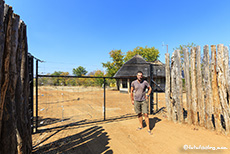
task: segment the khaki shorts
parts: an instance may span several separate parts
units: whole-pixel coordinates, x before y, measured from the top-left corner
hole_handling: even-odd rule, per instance
[[[134,107],[136,114],[143,113],[148,113],[148,108],[149,104],[148,106],[148,101],[144,100],[146,101],[134,101]]]

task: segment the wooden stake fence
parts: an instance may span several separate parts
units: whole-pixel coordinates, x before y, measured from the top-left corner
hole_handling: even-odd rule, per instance
[[[28,52],[27,45],[27,41],[26,26],[19,16],[13,13],[12,7],[5,5],[3,0],[0,0],[0,153],[32,153],[31,124],[31,117],[28,106],[29,104],[29,91],[28,68],[28,60],[27,56]]]
[[[200,46],[190,48],[190,55],[187,48],[180,52],[184,55],[181,57],[179,50],[175,50],[172,54],[171,63],[168,52],[165,56],[166,62],[166,96],[166,105],[168,113],[168,119],[173,121],[176,123],[181,123],[185,122],[189,124],[198,125],[205,127],[208,129],[214,129],[219,132],[229,133],[230,125],[230,111],[229,106],[230,98],[229,59],[229,54],[228,47],[226,47],[222,44],[218,44],[216,52],[216,46],[211,44],[211,61],[209,54],[209,46],[205,45],[203,48],[203,57],[201,57],[201,50]],[[185,80],[185,87],[182,87],[182,80]],[[183,95],[186,95],[186,101],[183,101]],[[184,73],[184,79],[182,79],[182,69]],[[183,88],[185,91],[181,92]],[[183,64],[180,62],[183,61]]]

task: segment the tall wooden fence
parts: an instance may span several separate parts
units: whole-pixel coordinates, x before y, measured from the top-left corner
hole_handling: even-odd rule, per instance
[[[29,89],[28,70],[27,43],[26,26],[24,22],[20,18],[17,14],[14,14],[12,8],[5,4],[3,0],[0,0],[0,95],[0,154],[13,153],[31,153],[32,149],[31,131],[31,127],[30,114],[28,109]]]
[[[166,62],[166,89],[165,93],[166,99],[166,103],[168,118],[176,123],[185,123],[202,126],[208,129],[215,129],[216,131],[223,132],[228,135],[230,127],[230,120],[229,122],[230,114],[229,104],[230,98],[230,88],[229,65],[229,52],[228,48],[222,44],[218,45],[211,45],[210,48],[207,44],[203,48],[203,56],[201,59],[201,50],[200,46],[192,47],[189,52],[185,47],[181,53],[179,50],[175,50],[172,55],[171,60],[168,52],[165,56]],[[208,54],[211,53],[211,56]]]

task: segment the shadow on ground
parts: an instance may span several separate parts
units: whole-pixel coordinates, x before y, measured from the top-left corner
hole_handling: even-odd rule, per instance
[[[107,145],[109,140],[110,140],[107,134],[101,126],[97,126],[98,124],[115,122],[116,121],[121,121],[130,119],[137,118],[137,114],[128,114],[120,116],[119,116],[107,119],[100,119],[88,120],[86,119],[75,122],[73,122],[59,126],[51,127],[52,128],[38,129],[38,131],[34,134],[39,133],[41,134],[49,132],[50,135],[45,138],[35,145],[33,147],[33,153],[37,154],[38,153],[43,153],[47,154],[56,153],[76,153],[83,154],[88,153],[97,154],[104,152],[107,154],[113,153],[113,151],[109,149]],[[91,127],[75,135],[69,136],[50,143],[45,145],[41,145],[53,136],[54,136],[58,133],[64,130],[81,128],[84,127]],[[148,119],[150,120],[150,130],[154,129],[155,125],[162,119],[160,119],[156,117]],[[52,119],[53,123],[58,122],[60,122],[60,119]],[[96,126],[91,126],[94,125]]]
[[[64,121],[69,120],[71,119],[69,118],[64,119],[52,118],[48,118],[38,117],[38,127],[49,125]],[[34,119],[35,121],[35,116]]]
[[[154,128],[156,124],[157,123],[161,121],[162,120],[156,117],[153,118],[151,118],[149,119],[150,125],[150,130],[154,129]]]
[[[39,154],[41,153],[45,154],[62,153],[66,153],[71,154],[69,153],[78,154],[99,154],[104,152],[107,154],[112,154],[113,152],[108,145],[110,139],[107,134],[101,126],[94,126],[74,135],[59,139],[59,140],[50,143],[33,149],[33,153],[35,154]]]
[[[102,128],[97,126],[99,124],[106,123],[110,123],[116,121],[120,121],[129,119],[136,118],[136,115],[132,114],[128,114],[124,115],[107,119],[106,120],[102,119],[96,119],[91,121],[86,119],[75,122],[72,122],[64,125],[52,127],[51,128],[39,129],[38,130],[35,134],[39,133],[41,135],[44,133],[49,133],[49,135],[45,138],[37,143],[37,144],[33,146],[34,152],[37,153],[43,153],[44,150],[46,154],[47,149],[53,148],[52,146],[54,143],[62,149],[59,145],[59,143],[60,141],[63,145],[63,140],[70,138],[73,138],[77,136],[80,143],[76,143],[81,145],[84,144],[85,140],[84,140],[80,137],[79,139],[79,135],[84,134],[85,130],[83,133],[80,133],[71,137],[67,137],[63,139],[61,139],[57,141],[46,145],[42,145],[43,143],[49,139],[54,136],[58,133],[64,130],[81,128],[84,127],[89,127],[93,125],[95,125],[95,126],[88,129],[85,131],[89,130],[91,133],[91,135],[88,135],[92,138],[90,139],[91,141],[93,137],[97,138],[95,137],[99,134],[105,134],[102,136],[100,135],[98,136],[105,137],[107,133],[103,133],[101,132],[103,131]],[[54,153],[58,151],[55,151],[53,152],[49,150],[48,153]],[[111,151],[107,151],[106,153],[111,153]],[[98,137],[97,142],[99,142],[100,138],[99,139]],[[59,148],[56,148],[56,150],[59,150]],[[91,132],[94,131],[94,133]],[[92,153],[94,154],[96,152]],[[100,132],[102,133],[99,133],[100,130]],[[102,140],[103,141],[106,139]]]
[[[134,114],[127,114],[125,115],[120,116],[104,119],[96,119],[90,120],[84,119],[79,121],[73,122],[69,121],[71,122],[60,126],[51,127],[51,128],[38,129],[38,131],[33,134],[39,133],[42,133],[47,131],[51,131],[59,129],[75,129],[81,127],[89,126],[93,124],[112,123],[111,122],[117,121],[121,121],[130,119],[138,117]],[[60,119],[52,119],[56,122],[60,122]],[[67,121],[70,119],[65,119],[65,121]]]

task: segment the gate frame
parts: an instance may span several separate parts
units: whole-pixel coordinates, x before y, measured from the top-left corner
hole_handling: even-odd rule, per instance
[[[34,118],[33,116],[34,112],[32,109],[32,115],[31,119],[33,123],[32,124],[31,126],[33,131],[35,127],[35,134],[38,130],[38,78],[41,77],[57,77],[74,78],[103,78],[104,82],[104,97],[103,112],[104,117],[103,120],[106,121],[106,79],[121,79],[121,78],[115,77],[101,77],[83,76],[65,76],[47,75],[42,75],[38,74],[38,62],[44,62],[32,56],[33,59],[36,59],[36,74],[35,78],[36,78],[35,82],[36,86],[35,89],[36,95],[36,99],[35,124],[34,123]],[[154,102],[154,91],[153,93],[154,86],[158,87],[159,88],[164,92],[166,91],[162,89],[153,79],[154,75],[153,76],[154,71],[152,66],[154,65],[152,64],[150,64],[150,85],[152,89],[152,91],[150,95],[150,114],[156,114],[158,111],[158,90],[156,90],[156,102]],[[34,87],[33,86],[33,81],[31,82],[30,80],[30,88]],[[129,78],[127,77],[122,77],[122,78],[127,79]],[[32,108],[34,107],[32,102],[29,103],[32,104]],[[156,106],[156,110],[154,110],[154,106]],[[32,95],[33,91],[33,89],[31,92]],[[32,97],[32,101],[33,99],[33,95]],[[157,73],[156,76],[154,77],[157,77]]]

